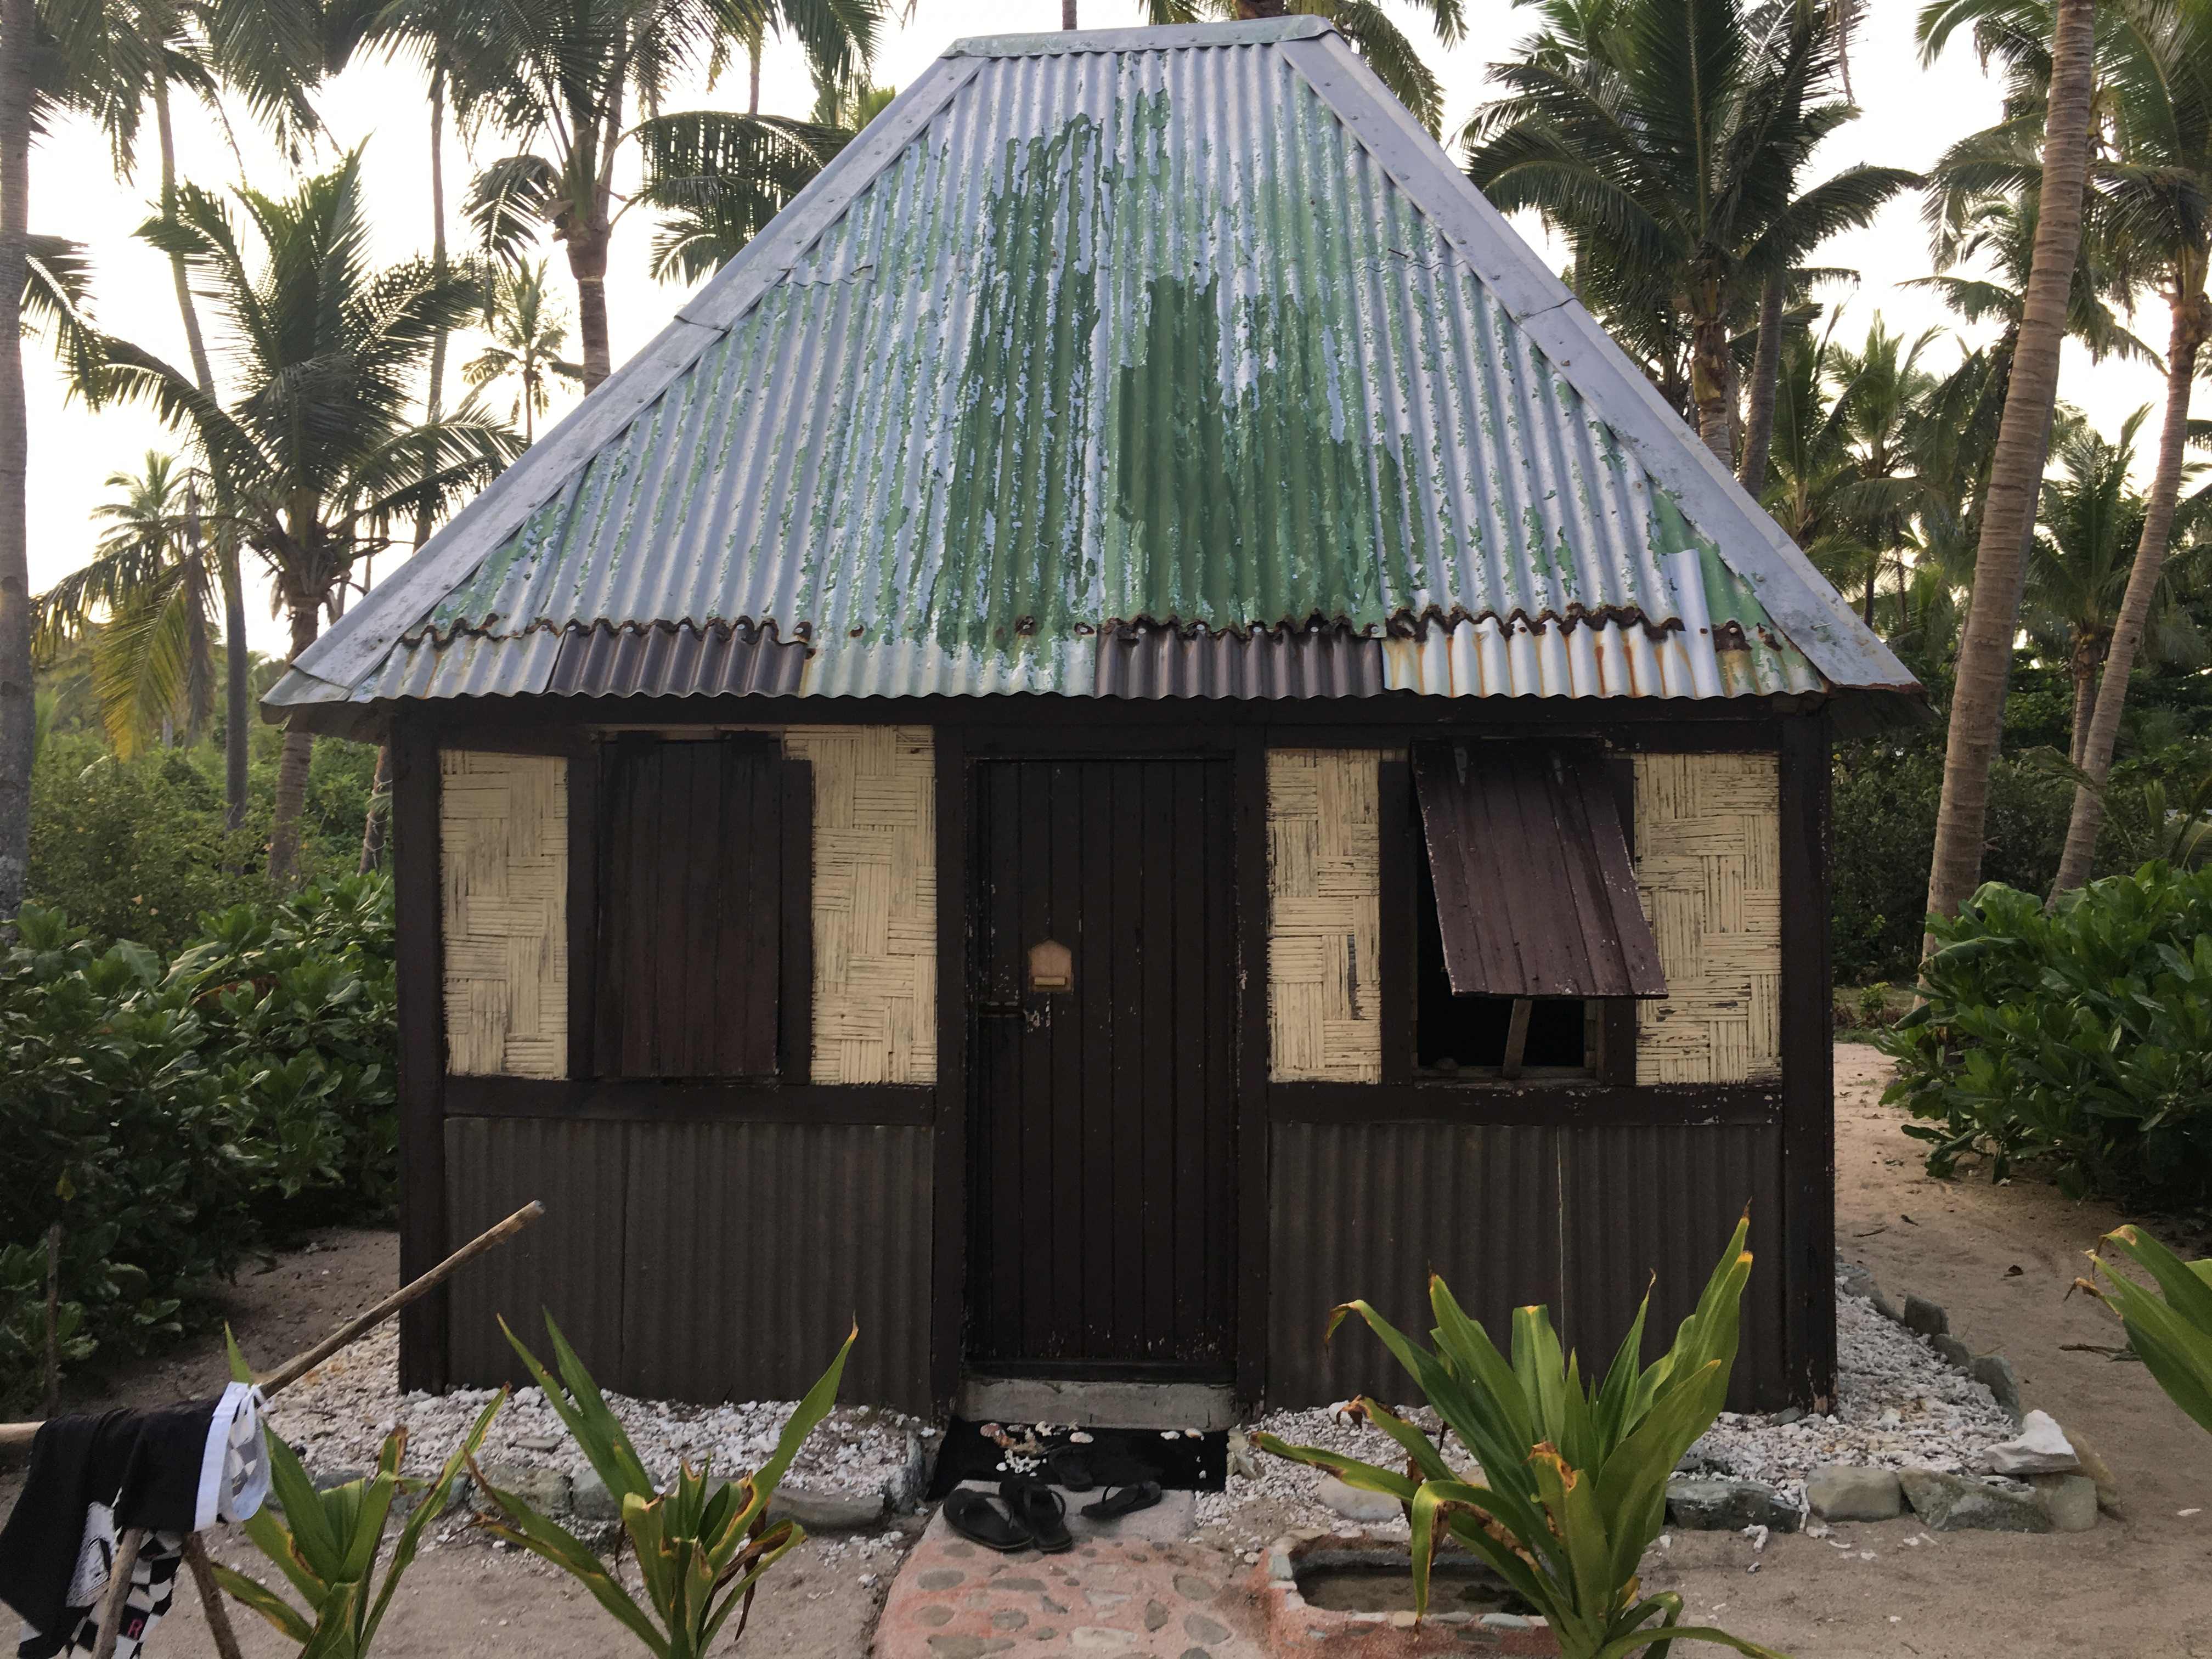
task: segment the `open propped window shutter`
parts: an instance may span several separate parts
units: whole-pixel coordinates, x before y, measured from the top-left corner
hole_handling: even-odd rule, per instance
[[[1667,994],[1656,944],[1642,908],[1616,787],[1603,760],[1498,743],[1417,745],[1412,762],[1436,896],[1446,969],[1455,995],[1525,998],[1650,998]]]
[[[787,783],[795,769],[803,787],[805,768],[788,769],[773,738],[742,734],[696,741],[623,737],[606,753],[595,1054],[602,1076],[663,1079],[768,1077],[778,1071],[787,826],[805,818],[786,810]],[[803,840],[795,854],[803,864],[811,857]]]

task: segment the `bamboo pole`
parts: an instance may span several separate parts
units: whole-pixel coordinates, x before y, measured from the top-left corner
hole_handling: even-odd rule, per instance
[[[121,1623],[138,1558],[148,1536],[146,1528],[126,1528],[118,1537],[117,1553],[110,1567],[110,1577],[101,1607],[93,1659],[113,1659]]]
[[[210,1631],[219,1659],[242,1659],[241,1650],[207,1553],[203,1534],[196,1532],[186,1536],[183,1548],[184,1559],[191,1571],[203,1601]]]
[[[516,1235],[545,1213],[541,1201],[533,1200],[448,1256],[438,1265],[271,1371],[254,1379],[265,1395],[271,1395],[380,1324],[424,1294],[441,1285],[461,1267]],[[41,1425],[36,1421],[0,1425],[0,1450],[29,1447]]]

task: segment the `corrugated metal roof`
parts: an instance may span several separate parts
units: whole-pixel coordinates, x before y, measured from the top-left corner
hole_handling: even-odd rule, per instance
[[[961,42],[906,93],[661,337],[301,659],[271,704],[514,693],[794,690],[812,694],[1347,695],[1373,688],[1364,664],[1311,671],[1333,652],[1380,656],[1382,687],[1461,695],[1725,696],[1910,682],[1910,677],[1723,472],[1324,23],[1289,21]],[[661,638],[766,631],[806,645],[795,685],[786,647],[733,669],[728,653],[662,652],[653,671],[599,641]],[[1136,626],[1152,654],[1114,655]]]

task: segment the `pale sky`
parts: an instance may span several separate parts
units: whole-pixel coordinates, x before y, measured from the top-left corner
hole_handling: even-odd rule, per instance
[[[64,122],[33,156],[32,228],[88,243],[94,264],[95,308],[102,325],[185,365],[185,356],[167,261],[134,237],[158,183],[150,122],[137,179],[118,182],[102,137],[84,123]],[[1999,118],[1999,89],[1960,43],[1932,70],[1920,68],[1911,33],[1918,0],[1870,0],[1851,66],[1863,117],[1828,141],[1814,178],[1860,161],[1923,168],[1950,142]],[[139,469],[147,449],[181,447],[152,415],[133,409],[94,414],[66,400],[49,362],[34,349],[26,355],[31,413],[30,560],[33,589],[41,589],[88,556],[95,535],[87,518],[112,471]],[[330,84],[319,100],[330,135],[310,165],[329,166],[344,148],[365,143],[365,167],[380,221],[380,258],[427,252],[430,242],[427,94],[414,68],[368,61]],[[1917,197],[1894,201],[1870,229],[1834,240],[1819,256],[1821,264],[1858,270],[1862,282],[1821,296],[1849,304],[1838,337],[1855,342],[1878,309],[1893,329],[1912,331],[1950,320],[1929,294],[1896,286],[1931,269]],[[954,38],[1058,27],[1060,0],[913,0],[910,21],[888,30],[872,76],[879,84],[905,86]],[[613,355],[617,364],[651,337],[690,292],[647,276],[651,221],[641,212],[618,224],[608,276]],[[1445,88],[1448,130],[1487,95],[1487,68],[1531,27],[1531,17],[1499,0],[1470,0],[1471,38],[1451,51],[1427,43]],[[2069,342],[2060,394],[2110,433],[2130,411],[2161,396],[2159,378],[2149,368],[2110,362],[2093,367]],[[178,106],[181,175],[213,189],[237,182],[240,167],[217,123],[203,110]],[[763,111],[803,116],[811,108],[812,88],[796,49],[773,46],[763,73]],[[289,176],[273,146],[251,131],[242,109],[232,114],[250,181],[272,194],[288,188]],[[450,237],[457,249],[466,241],[457,210],[472,167],[449,133],[447,158]],[[1139,21],[1130,0],[1081,0],[1085,27],[1124,27]],[[281,654],[288,638],[263,601],[249,607],[249,637],[256,648]],[[743,64],[734,78],[669,106],[744,106]],[[2154,297],[2135,323],[2136,333],[2163,344],[2164,309]],[[573,312],[573,291],[561,253],[551,249],[552,286]],[[474,342],[456,341],[454,370],[475,351]],[[505,153],[499,139],[485,139],[478,161]],[[1955,362],[1955,348],[1939,345],[1933,366]],[[1402,5],[1393,8],[1401,24],[1425,32]],[[398,566],[404,550],[378,560],[379,574]]]

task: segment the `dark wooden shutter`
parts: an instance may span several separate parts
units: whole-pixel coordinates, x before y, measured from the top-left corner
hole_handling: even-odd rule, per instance
[[[1429,853],[1447,969],[1455,994],[1515,997],[1635,998],[1663,996],[1666,989],[1656,941],[1642,911],[1615,786],[1600,761],[1492,743],[1421,745],[1413,750],[1413,769]]]
[[[785,765],[774,739],[744,734],[693,742],[622,737],[608,750],[604,799],[596,1052],[601,1075],[635,1078],[765,1078],[777,1070],[786,828]]]

